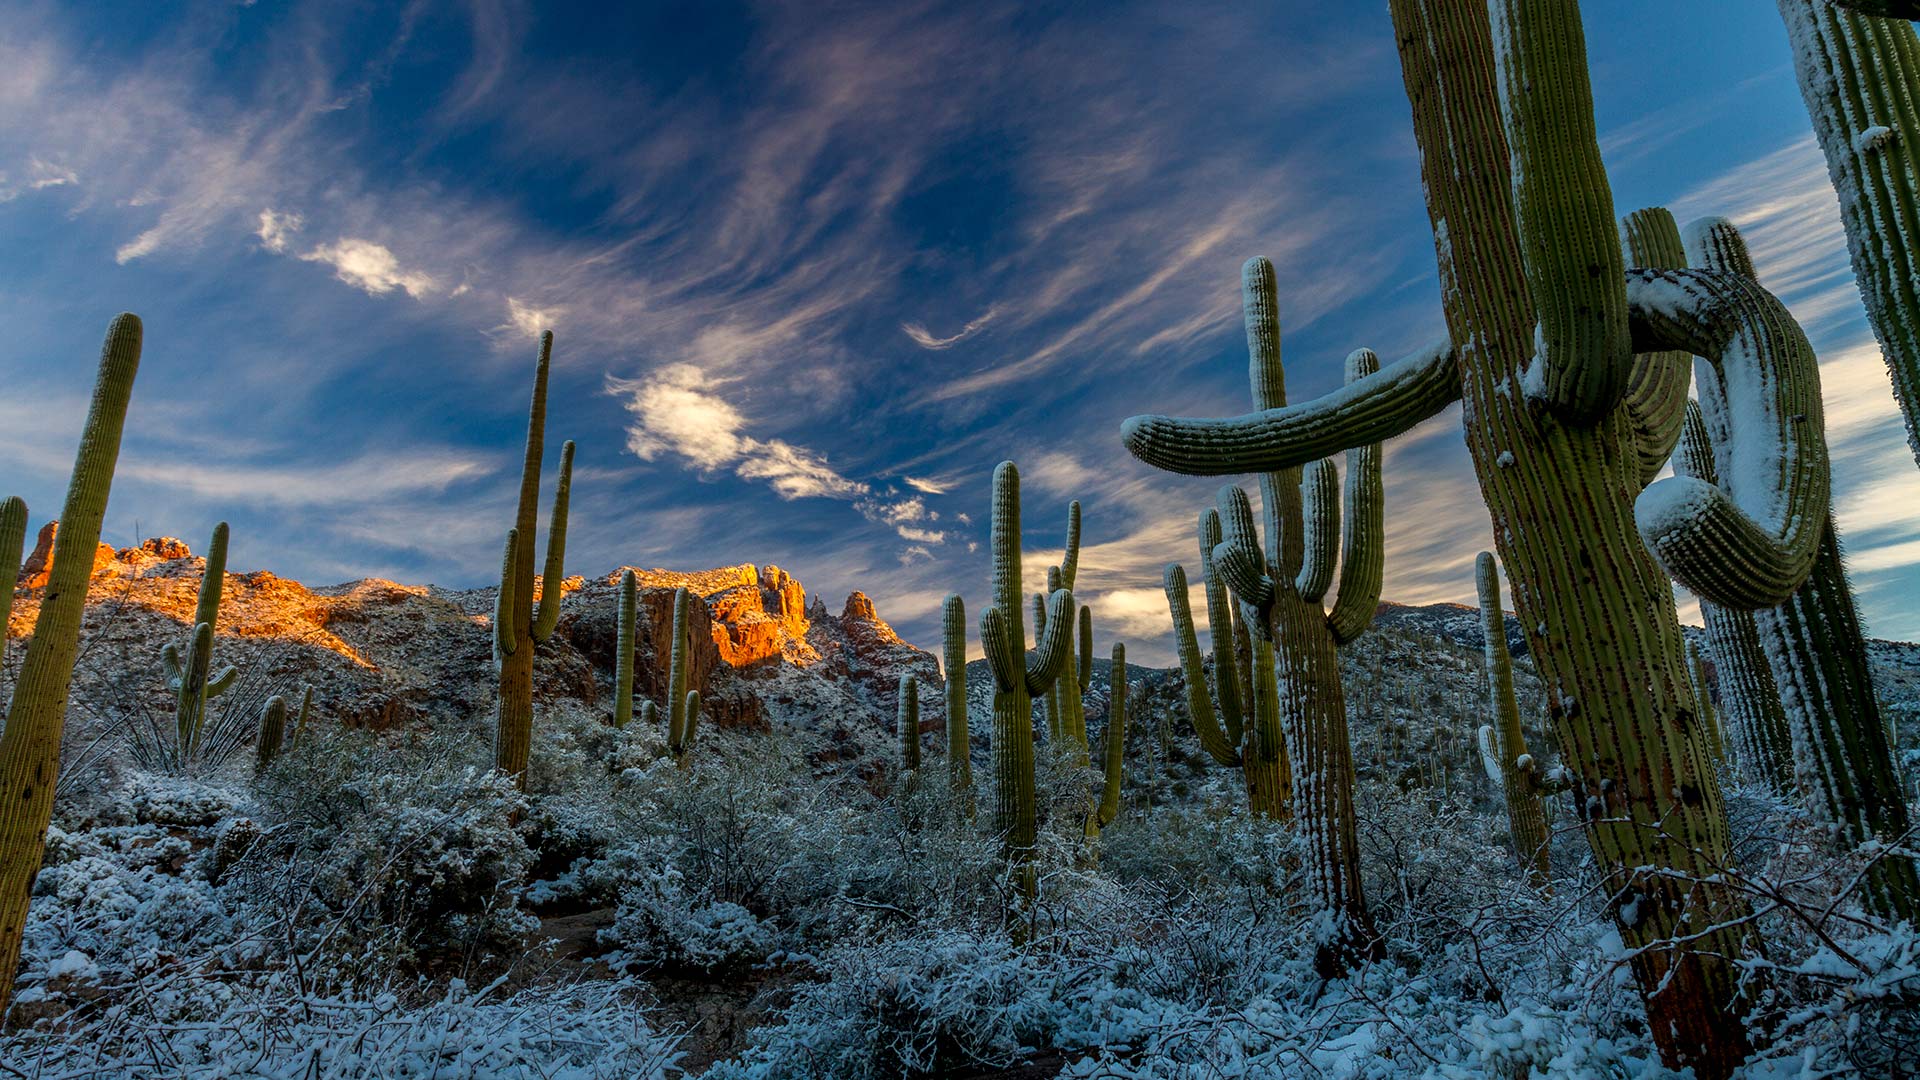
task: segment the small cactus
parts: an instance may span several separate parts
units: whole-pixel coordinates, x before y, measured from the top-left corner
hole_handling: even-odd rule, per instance
[[[1124,746],[1127,724],[1128,685],[1124,643],[1115,642],[1112,649],[1109,683],[1109,701],[1106,729],[1103,736],[1103,784],[1096,804],[1090,813],[1087,832],[1090,837],[1112,824],[1118,816],[1124,771]]]
[[[897,732],[900,750],[899,765],[903,775],[916,773],[921,767],[921,749],[918,686],[916,678],[911,672],[901,676],[898,687],[897,720]]]
[[[217,623],[228,549],[229,527],[225,521],[215,526],[209,545],[191,633],[184,659],[172,643],[162,647],[162,660],[168,688],[176,692],[176,720],[179,758],[184,761],[190,758],[197,746],[204,723],[208,701],[230,689],[237,677],[237,670],[229,665],[210,675],[213,640]]]
[[[288,749],[298,749],[301,744],[309,722],[313,697],[313,687],[309,685],[303,689],[302,701],[296,724],[291,738],[288,743]]]
[[[675,591],[669,671],[668,700],[668,748],[670,753],[683,768],[689,767],[701,701],[699,691],[687,687],[692,645],[689,614],[691,595],[683,586]]]
[[[635,575],[631,569],[622,572],[619,584],[617,644],[614,701],[613,726],[624,727],[632,720],[637,589]]]
[[[1546,887],[1551,873],[1544,802],[1549,791],[1526,744],[1515,694],[1496,559],[1491,552],[1479,553],[1476,569],[1493,722],[1478,729],[1479,749],[1489,778],[1501,785],[1507,808],[1514,852],[1536,887]]]
[[[264,704],[259,724],[256,748],[256,775],[268,768],[281,751],[284,737],[287,715],[287,702],[281,695],[272,695]]]
[[[975,811],[971,768],[971,747],[968,718],[964,601],[958,593],[947,596],[943,608],[943,668],[945,676],[944,696],[948,763],[948,782],[954,798],[960,801],[964,815],[970,819]]]

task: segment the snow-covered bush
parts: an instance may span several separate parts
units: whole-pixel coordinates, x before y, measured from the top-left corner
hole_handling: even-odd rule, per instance
[[[641,877],[622,890],[613,925],[600,933],[601,940],[619,947],[606,961],[616,969],[697,969],[711,972],[746,968],[765,959],[772,950],[774,935],[753,913],[735,902],[687,893],[677,868],[666,865]]]

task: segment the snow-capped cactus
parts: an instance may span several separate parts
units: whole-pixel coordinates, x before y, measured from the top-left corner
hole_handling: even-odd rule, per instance
[[[947,595],[943,607],[943,657],[945,722],[949,786],[954,798],[960,801],[965,815],[971,819],[974,810],[971,765],[971,747],[968,718],[964,600],[956,593]]]
[[[1778,6],[1788,34],[1798,83],[1836,190],[1856,283],[1891,376],[1893,391],[1904,414],[1910,448],[1920,462],[1920,112],[1913,95],[1920,82],[1920,36],[1910,21],[1920,9],[1912,0],[1779,0]]]
[[[1508,646],[1497,563],[1492,552],[1480,552],[1476,562],[1476,578],[1482,622],[1492,722],[1477,731],[1480,749],[1489,778],[1501,785],[1510,823],[1510,837],[1516,856],[1536,887],[1545,887],[1550,879],[1550,856],[1544,803],[1554,789],[1541,775],[1527,745],[1518,710]]]
[[[635,646],[637,614],[637,582],[632,569],[623,569],[618,588],[617,635],[614,690],[613,727],[625,727],[632,720]]]
[[[1526,102],[1532,116],[1592,116],[1584,58],[1568,38],[1549,40],[1575,14],[1569,0],[1389,0],[1435,244],[1448,339],[1313,402],[1223,419],[1132,418],[1121,433],[1139,459],[1181,473],[1226,475],[1303,466],[1335,452],[1392,438],[1462,400],[1463,432],[1549,702],[1549,717],[1575,783],[1584,826],[1664,1060],[1705,1077],[1725,1077],[1751,1049],[1742,1016],[1756,977],[1739,965],[1750,931],[1744,899],[1715,875],[1730,862],[1730,840],[1719,784],[1691,717],[1692,695],[1668,578],[1636,533],[1635,495],[1649,511],[1662,560],[1711,586],[1727,578],[1745,582],[1749,593],[1792,590],[1810,559],[1805,511],[1825,512],[1823,451],[1805,438],[1803,383],[1761,378],[1741,424],[1751,454],[1731,492],[1657,483],[1642,492],[1642,462],[1626,410],[1536,409],[1532,402],[1551,401],[1552,378],[1527,378],[1539,352],[1536,311],[1569,298],[1537,298],[1524,254],[1558,238],[1521,233],[1543,226],[1539,214],[1515,215],[1511,120],[1496,92],[1502,69],[1534,72],[1527,96],[1561,96],[1560,103]],[[1812,362],[1781,306],[1749,283],[1706,272],[1644,267],[1624,274],[1631,353],[1679,350],[1778,369]],[[1596,192],[1607,183],[1597,163],[1577,176],[1554,175],[1569,159],[1595,160],[1583,150],[1528,158],[1536,181]],[[1682,515],[1682,502],[1706,512]]]
[[[1693,363],[1693,355],[1683,350],[1658,350],[1636,354],[1621,405],[1631,426],[1642,486],[1654,481],[1671,456],[1680,437],[1686,411]],[[1632,211],[1621,220],[1620,235],[1628,266],[1679,269],[1688,266],[1683,241],[1673,215],[1665,208],[1653,207]]]
[[[897,733],[900,748],[899,767],[903,776],[917,772],[921,765],[921,748],[918,685],[916,677],[910,672],[901,676],[898,686],[897,717]]]
[[[176,692],[176,722],[179,753],[183,759],[192,753],[204,725],[207,702],[223,693],[233,685],[238,671],[229,664],[216,674],[211,673],[212,646],[216,629],[228,550],[229,528],[227,522],[219,522],[212,533],[185,656],[171,643],[163,647],[161,656],[168,688]]]
[[[284,697],[276,694],[268,698],[262,709],[258,725],[256,741],[256,775],[268,768],[281,751],[285,734],[287,714],[287,703]]]
[[[1872,683],[1863,632],[1842,561],[1840,544],[1830,511],[1823,507],[1813,524],[1819,540],[1806,580],[1783,603],[1753,611],[1758,639],[1766,655],[1792,739],[1797,785],[1814,813],[1832,825],[1846,846],[1893,842],[1908,833],[1909,821],[1900,775]],[[1920,878],[1911,859],[1897,851],[1877,860],[1865,883],[1868,903],[1891,917],[1920,921]],[[1725,219],[1708,219],[1688,226],[1689,257],[1697,264],[1750,281],[1756,271],[1739,231]],[[1691,445],[1684,466],[1708,479],[1747,465],[1748,449],[1713,424],[1715,403],[1703,391],[1699,409],[1702,423],[1688,438]],[[1800,418],[1819,437],[1817,411]]]
[[[67,702],[93,565],[142,347],[143,327],[138,317],[124,312],[110,323],[102,350],[94,389],[53,548],[52,564],[31,638],[17,674],[0,741],[0,790],[5,791],[5,812],[0,818],[0,1011],[9,1003],[17,972],[31,886],[41,866],[53,802]],[[9,595],[18,570],[20,543],[8,541],[16,527],[24,539],[25,505],[11,498],[0,511],[0,565]]]
[[[1044,603],[1045,621],[1033,651],[1026,650],[1022,583],[1019,473],[1013,462],[1003,461],[993,475],[990,542],[993,562],[992,604],[981,616],[980,631],[984,657],[994,680],[992,742],[995,788],[995,827],[1016,874],[1019,896],[1030,902],[1038,885],[1030,862],[1037,835],[1032,708],[1033,695],[1044,695],[1064,669],[1071,651],[1076,609],[1070,589],[1057,590]]]
[[[532,678],[535,647],[551,638],[563,599],[564,551],[574,442],[563,444],[559,475],[549,523],[548,547],[537,610],[534,603],[535,569],[534,545],[543,456],[547,389],[553,339],[551,330],[541,335],[515,523],[509,534],[495,617],[495,649],[498,686],[494,756],[496,768],[524,787],[533,726]]]

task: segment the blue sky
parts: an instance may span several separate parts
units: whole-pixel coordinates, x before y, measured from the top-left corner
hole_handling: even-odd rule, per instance
[[[460,586],[491,582],[512,507],[536,329],[556,330],[548,484],[561,437],[579,441],[568,568],[779,563],[837,606],[858,587],[913,641],[934,643],[942,595],[986,596],[987,479],[1003,457],[1024,467],[1030,571],[1056,553],[1068,498],[1086,504],[1081,596],[1142,661],[1168,657],[1160,566],[1193,559],[1192,522],[1215,482],[1158,474],[1125,455],[1117,426],[1134,412],[1241,412],[1247,399],[1237,283],[1242,260],[1263,253],[1279,266],[1291,393],[1298,399],[1332,388],[1352,347],[1398,356],[1441,332],[1435,270],[1406,105],[1384,4],[679,4],[629,11],[482,0],[404,4],[143,3],[8,4],[0,35],[0,477],[44,520],[60,502],[102,328],[119,309],[144,316],[148,343],[107,525],[111,542],[172,533],[199,547],[216,519],[233,522],[232,564],[323,583],[371,575]],[[1764,280],[1794,306],[1822,353],[1840,521],[1872,632],[1920,638],[1920,485],[1845,263],[1838,216],[1771,4],[1628,2],[1586,5],[1598,118],[1618,210],[1668,204],[1683,221],[1718,212],[1746,227]],[[1387,599],[1471,600],[1473,554],[1488,543],[1486,521],[1452,412],[1389,445]]]

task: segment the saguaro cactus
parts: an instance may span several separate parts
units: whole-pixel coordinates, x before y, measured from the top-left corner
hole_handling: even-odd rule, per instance
[[[108,327],[91,402],[54,545],[50,575],[0,735],[0,857],[0,1011],[9,1002],[17,971],[30,890],[41,864],[52,807],[66,707],[91,574],[142,345],[142,324],[136,316],[122,313]],[[18,574],[20,542],[5,542],[16,529],[24,537],[25,506],[12,498],[0,512],[0,562],[10,606],[12,585]]]
[[[1514,393],[1515,388],[1552,386],[1537,374],[1537,304],[1569,299],[1536,297],[1523,254],[1555,239],[1520,235],[1550,218],[1535,212],[1516,220],[1514,174],[1529,177],[1529,197],[1566,198],[1565,214],[1588,214],[1581,235],[1614,228],[1601,173],[1584,147],[1592,111],[1577,4],[1566,0],[1390,0],[1435,243],[1449,339],[1313,403],[1222,420],[1132,419],[1123,432],[1136,457],[1175,471],[1218,475],[1292,467],[1403,432],[1462,397],[1464,432],[1565,761],[1574,772],[1585,826],[1664,1060],[1705,1077],[1726,1077],[1750,1049],[1741,1014],[1755,978],[1737,963],[1749,944],[1745,902],[1720,878],[1731,849],[1721,795],[1696,718],[1665,567],[1702,571],[1745,560],[1776,604],[1807,574],[1816,523],[1825,513],[1824,454],[1793,419],[1806,411],[1794,395],[1754,404],[1743,420],[1751,455],[1745,465],[1783,481],[1752,509],[1667,479],[1643,489],[1633,417],[1619,407],[1534,409],[1551,395]],[[1683,350],[1717,357],[1737,335],[1746,347],[1730,359],[1761,369],[1813,362],[1780,304],[1758,289],[1703,270],[1642,269],[1563,282],[1577,304],[1605,314],[1624,292],[1633,354]],[[1541,126],[1502,110],[1502,65],[1518,105],[1539,116],[1580,119],[1580,153],[1557,153],[1563,139],[1534,139]],[[1620,363],[1607,334],[1601,350],[1565,350],[1548,364]],[[1659,564],[1636,534],[1636,500],[1650,512]],[[1579,387],[1612,385],[1601,373],[1562,372],[1562,383]],[[1761,395],[1780,388],[1778,379],[1748,379]]]
[[[279,695],[272,695],[264,704],[259,723],[256,744],[256,773],[264,771],[280,753],[283,743],[287,714],[287,704],[285,698]]]
[[[570,440],[563,445],[559,476],[550,519],[548,545],[538,608],[534,606],[535,533],[543,454],[547,388],[553,338],[551,331],[542,333],[531,405],[515,526],[509,532],[496,612],[495,645],[499,687],[494,766],[523,787],[532,737],[532,678],[535,647],[551,638],[561,605],[566,524],[574,446]]]
[[[672,627],[672,639],[669,666],[668,705],[668,750],[683,769],[690,766],[700,705],[700,691],[687,687],[692,646],[689,615],[691,595],[683,586],[675,591]]]
[[[1097,837],[1100,831],[1113,823],[1118,816],[1124,772],[1124,747],[1127,724],[1127,707],[1128,685],[1124,644],[1116,642],[1112,648],[1109,682],[1109,699],[1106,728],[1103,737],[1103,782],[1100,794],[1088,817],[1086,833],[1089,838]]]
[[[1730,560],[1701,593],[1703,601],[1751,609],[1792,734],[1799,783],[1813,811],[1828,821],[1845,847],[1873,841],[1896,843],[1909,834],[1909,820],[1898,770],[1872,685],[1863,632],[1844,571],[1838,537],[1829,508],[1820,504],[1809,523],[1817,541],[1806,580],[1774,607],[1738,602],[1749,595],[1736,581],[1750,572],[1749,564]],[[1707,454],[1690,454],[1689,465],[1703,474],[1684,479],[1709,491],[1731,490],[1734,498],[1749,499],[1775,477],[1753,471],[1752,451],[1740,424],[1752,408],[1716,385],[1704,385],[1699,408]],[[1910,857],[1894,852],[1878,860],[1866,880],[1867,902],[1889,917],[1920,921],[1920,878]],[[1725,219],[1707,219],[1688,228],[1694,262],[1753,284],[1754,268],[1739,232]],[[1816,368],[1802,368],[1782,376],[1800,380],[1800,408],[1791,421],[1819,436],[1821,419]]]
[[[619,584],[616,669],[615,674],[613,723],[615,727],[625,727],[632,720],[637,592],[636,578],[632,570],[628,569],[622,572]]]
[[[973,784],[971,769],[971,747],[968,720],[964,602],[958,593],[947,595],[943,608],[943,669],[945,677],[944,695],[949,784],[954,797],[962,802],[964,814],[970,819],[974,811]]]
[[[238,673],[230,664],[216,674],[210,674],[212,648],[222,592],[229,538],[229,524],[220,521],[215,527],[210,542],[185,658],[172,643],[162,647],[162,659],[168,687],[176,692],[176,723],[180,759],[187,760],[196,748],[203,725],[208,701],[222,694],[234,684]]]
[[[1920,100],[1913,89],[1920,84],[1920,36],[1909,21],[1918,10],[1911,0],[1841,3],[1824,0],[1778,0],[1794,57],[1797,79],[1839,199],[1855,279],[1891,377],[1894,394],[1904,414],[1911,450],[1920,461]]]
[[[1529,751],[1522,728],[1514,686],[1497,565],[1491,552],[1481,552],[1475,562],[1493,723],[1478,728],[1479,745],[1490,776],[1501,785],[1508,812],[1511,839],[1516,856],[1536,887],[1546,887],[1551,871],[1544,800],[1554,789]]]
[[[1005,460],[996,467],[993,478],[990,540],[993,562],[992,604],[982,615],[980,629],[983,651],[994,682],[993,750],[995,789],[994,829],[999,833],[1022,899],[1030,902],[1038,887],[1030,862],[1037,834],[1031,698],[1046,693],[1063,669],[1072,646],[1074,605],[1072,593],[1064,588],[1053,593],[1045,604],[1046,621],[1033,652],[1026,650],[1023,612],[1019,473],[1013,462]]]
[[[294,731],[288,745],[290,749],[296,749],[300,746],[310,719],[313,694],[312,686],[308,685],[303,690],[302,701]]]
[[[921,748],[918,685],[915,676],[911,673],[901,675],[898,687],[897,718],[897,732],[900,748],[900,765],[903,775],[917,773],[921,765]]]
[[[1704,659],[1693,642],[1689,641],[1686,646],[1690,674],[1695,696],[1697,713],[1709,750],[1714,754],[1724,756],[1727,748]]]

